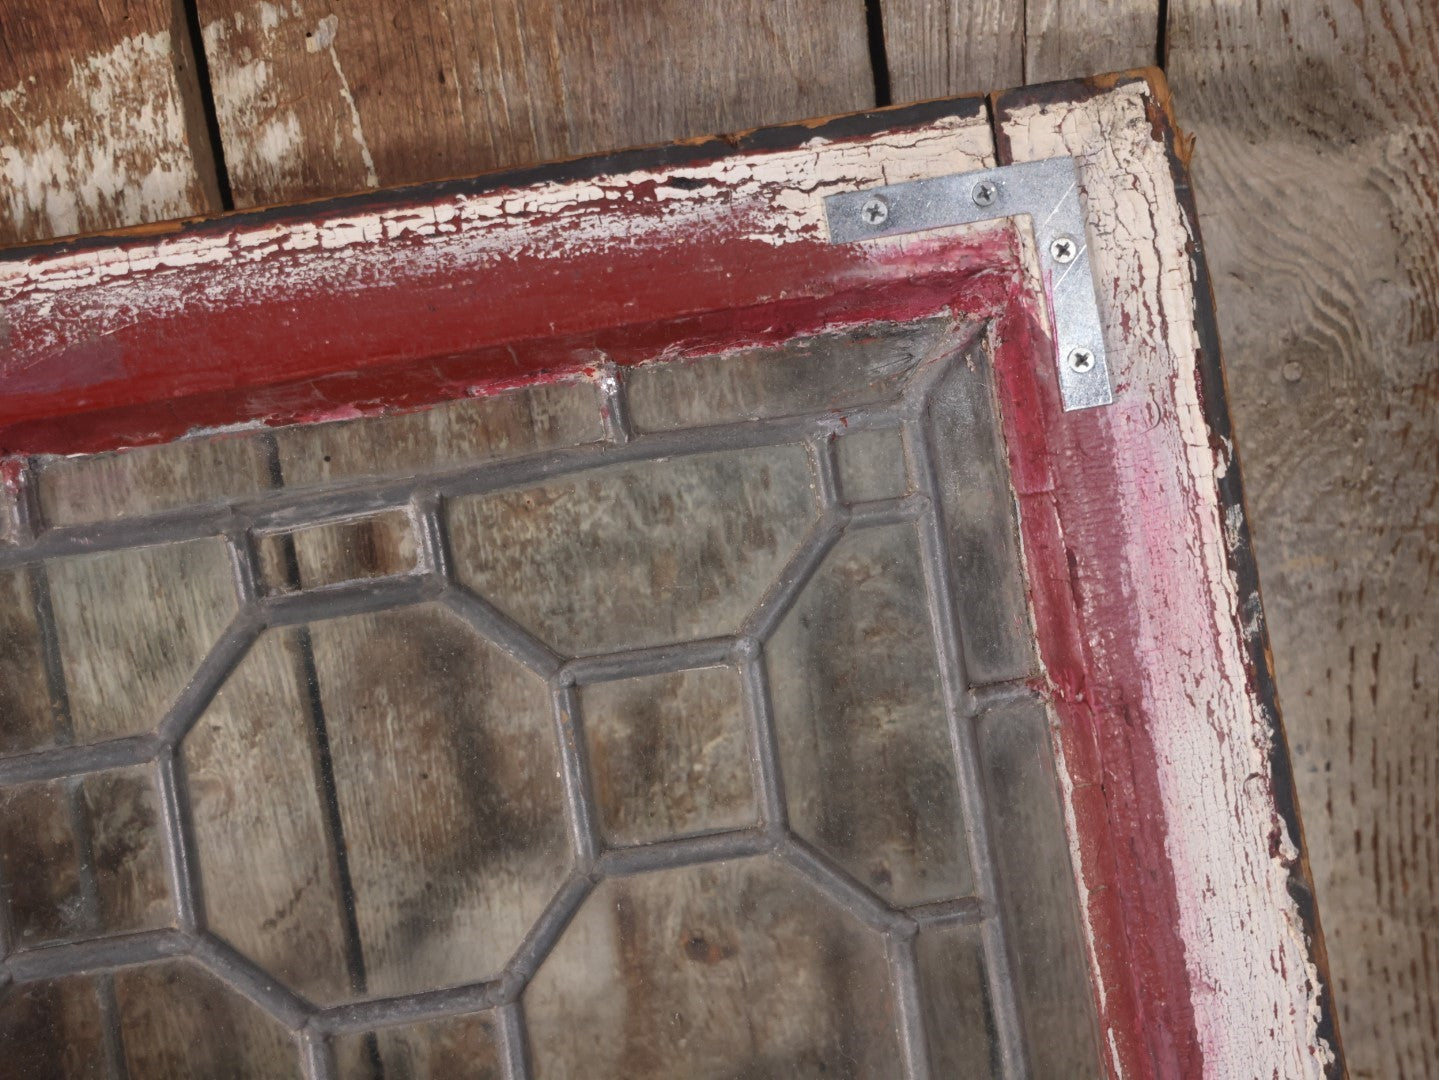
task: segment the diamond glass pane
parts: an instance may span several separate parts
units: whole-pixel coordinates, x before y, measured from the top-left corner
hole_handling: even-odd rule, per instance
[[[945,318],[866,327],[682,361],[668,359],[407,413],[195,439],[139,451],[35,462],[36,536],[0,548],[0,929],[9,981],[0,987],[0,1058],[19,1079],[226,1076],[352,1078],[1094,1076],[1098,1068],[1073,881],[1037,674],[1009,482],[983,343]]]

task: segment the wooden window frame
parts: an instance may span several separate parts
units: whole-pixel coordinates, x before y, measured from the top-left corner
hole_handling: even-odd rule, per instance
[[[696,354],[881,318],[905,319],[957,308],[987,323],[1048,696],[1059,720],[1055,738],[1107,1065],[1112,1076],[1342,1076],[1322,942],[1271,669],[1195,210],[1162,76],[1150,71],[899,108],[448,182],[64,241],[0,253],[0,535],[43,550],[57,532],[38,529],[27,463],[32,454],[92,452],[244,424],[311,421],[400,409],[645,358],[679,340]],[[1067,414],[1060,409],[1044,288],[1024,223],[1007,220],[854,244],[829,244],[821,205],[824,195],[1064,154],[1079,160],[1115,404]]]

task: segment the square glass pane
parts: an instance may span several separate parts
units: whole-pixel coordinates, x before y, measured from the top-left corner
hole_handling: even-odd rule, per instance
[[[748,826],[759,823],[751,769],[750,739],[739,672],[731,668],[712,667],[598,683],[584,687],[581,694],[583,722],[603,834],[608,843],[629,844]]]
[[[174,919],[159,816],[159,800],[152,769],[140,767],[91,773],[73,780],[54,780],[0,788],[0,870],[10,931],[18,945],[34,945],[170,926]]]

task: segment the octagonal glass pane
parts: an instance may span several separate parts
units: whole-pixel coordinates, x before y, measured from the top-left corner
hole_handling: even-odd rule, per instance
[[[898,1059],[891,987],[884,942],[792,870],[765,857],[669,870],[604,882],[580,909],[524,995],[537,1080],[578,1076],[623,1077],[633,1080],[723,1080],[738,1076],[828,1079],[891,1076]]]
[[[497,974],[566,876],[570,860],[550,691],[542,681],[446,610],[428,605],[325,621],[262,635],[185,741],[185,759],[208,926],[295,990],[325,1004],[355,996],[403,994],[481,980]]]

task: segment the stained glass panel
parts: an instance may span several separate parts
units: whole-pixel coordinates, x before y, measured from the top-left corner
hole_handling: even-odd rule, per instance
[[[9,984],[0,990],[0,1047],[20,1078],[202,1076],[667,1078],[1096,1075],[1098,1066],[1072,879],[1043,706],[1023,681],[1036,674],[1012,500],[983,347],[942,318],[881,324],[706,357],[662,360],[401,414],[189,440],[148,450],[35,463],[36,532],[0,546],[0,867]]]

